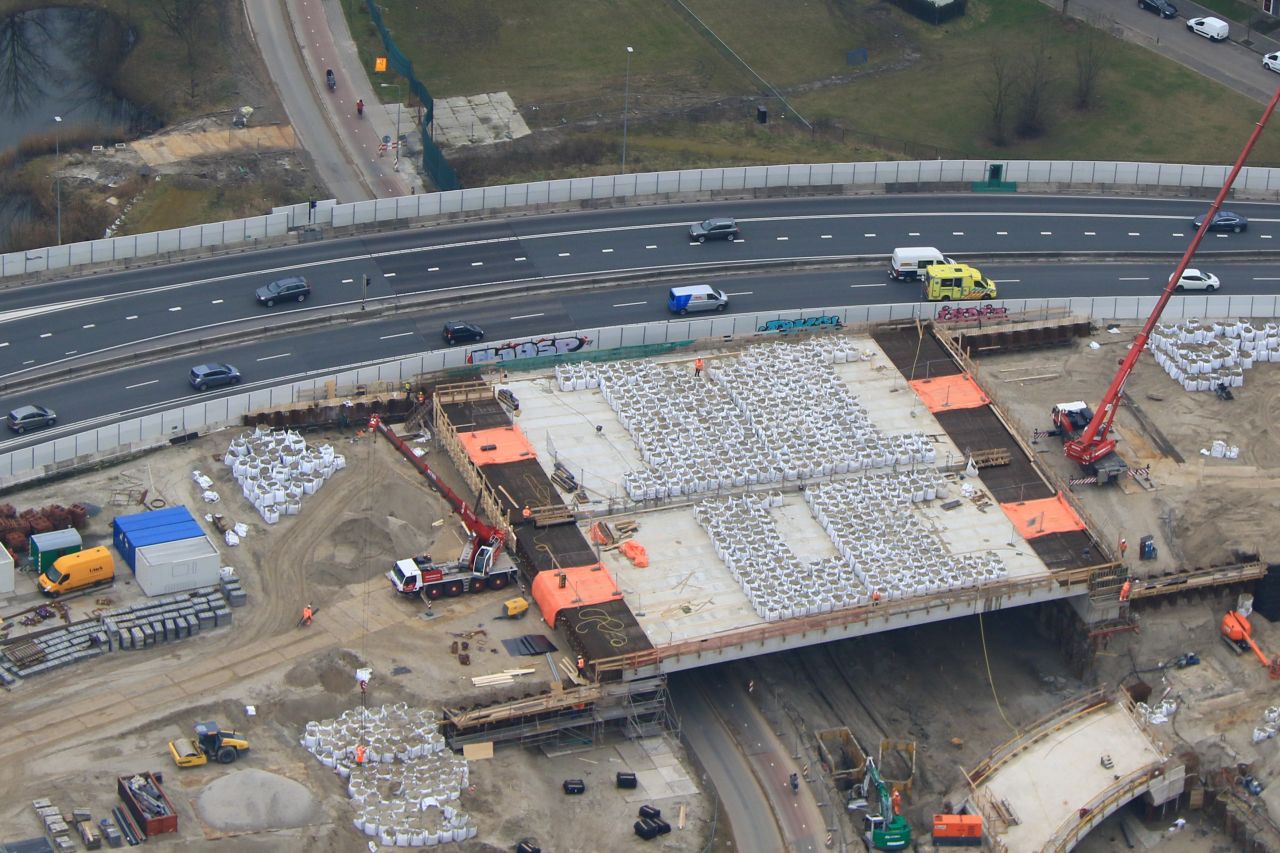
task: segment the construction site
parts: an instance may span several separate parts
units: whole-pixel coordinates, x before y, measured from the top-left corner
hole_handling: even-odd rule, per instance
[[[1260,355],[1280,343],[1274,326],[1229,324],[1161,328],[1161,344],[1134,363],[1116,419],[1101,431],[1125,464],[1084,468],[1063,451],[1086,424],[1073,401],[1098,402],[1135,331],[1063,318],[895,325],[696,341],[660,352],[585,353],[417,378],[410,389],[341,388],[296,409],[254,413],[244,425],[9,495],[5,539],[17,564],[2,604],[0,752],[24,767],[1,783],[0,837],[75,850],[110,834],[255,849],[457,845],[459,850],[620,850],[656,837],[671,850],[733,849],[722,803],[682,724],[694,694],[725,722],[739,712],[759,718],[771,746],[737,748],[771,757],[751,770],[774,811],[803,792],[816,844],[833,849],[984,845],[989,849],[1280,849],[1268,811],[1276,745],[1280,599],[1267,527],[1280,451],[1270,427],[1280,376]],[[116,554],[114,577],[47,598],[35,590],[79,552]],[[47,562],[30,550],[51,534],[18,520],[55,505],[80,543]],[[1223,347],[1234,393],[1202,393],[1186,364]]]

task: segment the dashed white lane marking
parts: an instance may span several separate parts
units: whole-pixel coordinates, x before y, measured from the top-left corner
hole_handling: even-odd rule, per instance
[[[737,296],[752,295],[754,291],[744,291],[740,292],[726,292],[725,296]]]
[[[282,354],[272,355],[258,358],[256,361],[261,362],[290,356],[292,353],[284,353]]]
[[[609,248],[605,248],[600,251],[603,253],[613,253],[615,249]]]
[[[526,319],[540,317],[545,315],[541,312],[539,313],[534,313],[530,314],[513,316],[508,319],[515,320]]]
[[[616,308],[623,307],[629,307],[643,305],[648,303],[645,301],[640,301],[636,302],[621,303],[615,304],[612,306]]]
[[[1117,280],[1122,281],[1149,281],[1151,277],[1121,277]]]
[[[379,340],[386,340],[412,335],[414,332],[403,332],[389,335],[381,336]]]
[[[128,315],[124,318],[127,320],[133,320],[138,319],[138,315]]]
[[[440,267],[428,267],[427,272],[432,272],[439,271]]]
[[[395,272],[387,272],[383,274],[384,278],[389,278],[396,277],[397,273]]]
[[[126,390],[131,390],[149,385],[158,383],[159,379],[154,379],[147,381],[143,382],[132,385],[126,386]]]
[[[82,329],[91,329],[96,327],[96,324],[90,323],[82,326]]]
[[[44,333],[42,333],[39,337],[43,339],[48,338],[52,336],[52,333],[48,332]]]
[[[482,261],[476,261],[469,264],[473,267],[476,267],[483,266],[484,262]]]
[[[560,252],[559,254],[558,252],[558,257],[566,257],[570,256],[570,252]]]
[[[861,288],[884,287],[888,285],[882,283],[872,283],[870,284],[854,284],[848,285],[852,288]]]
[[[181,306],[173,306],[168,309],[169,312],[179,312],[183,309],[182,308]]]
[[[221,299],[211,300],[211,304],[221,304],[225,301]]]

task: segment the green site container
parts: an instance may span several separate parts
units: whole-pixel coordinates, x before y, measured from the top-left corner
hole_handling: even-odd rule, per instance
[[[29,541],[29,554],[31,565],[35,572],[42,573],[60,557],[67,554],[82,551],[82,542],[79,532],[72,528],[31,535]]]

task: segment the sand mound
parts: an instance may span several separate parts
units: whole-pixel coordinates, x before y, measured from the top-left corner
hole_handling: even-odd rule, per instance
[[[196,800],[196,810],[201,819],[214,828],[226,831],[261,831],[306,825],[316,820],[316,807],[310,791],[300,783],[275,774],[255,769],[246,769],[231,773],[206,785]]]

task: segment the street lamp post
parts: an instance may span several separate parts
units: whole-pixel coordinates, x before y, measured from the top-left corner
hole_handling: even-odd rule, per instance
[[[629,104],[629,84],[631,57],[633,52],[633,47],[627,46],[626,74],[624,92],[623,135],[623,139],[621,161],[621,169],[624,174],[626,170],[627,140],[627,135]]]
[[[55,174],[56,200],[56,223],[57,245],[62,245],[61,219],[60,182],[60,175]],[[63,120],[59,114],[53,117],[55,124],[55,159],[59,162],[55,165],[60,165],[60,126]]]
[[[393,167],[393,171],[399,172],[400,123],[401,107],[401,89],[400,84],[388,83],[381,83],[380,87],[393,87],[397,89],[397,103],[396,130],[394,142],[395,157]]]

